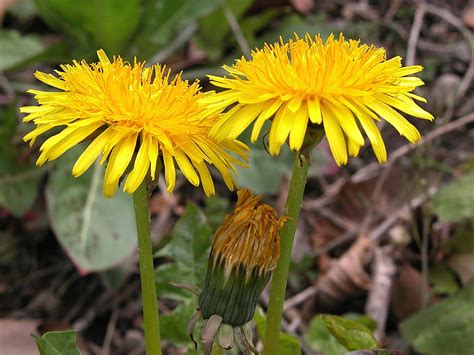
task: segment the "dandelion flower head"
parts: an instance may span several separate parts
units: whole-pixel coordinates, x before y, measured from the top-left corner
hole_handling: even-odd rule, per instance
[[[22,107],[21,112],[27,113],[24,122],[33,121],[37,127],[23,138],[32,145],[38,136],[48,131],[61,128],[41,145],[37,164],[42,166],[46,161],[56,159],[69,149],[86,139],[92,140],[77,160],[72,170],[74,177],[83,174],[102,153],[101,164],[108,160],[104,178],[104,192],[108,197],[114,194],[121,178],[128,174],[124,184],[124,190],[130,193],[135,191],[148,174],[154,179],[160,154],[163,162],[164,173],[168,191],[174,190],[176,176],[176,164],[186,178],[197,187],[201,182],[206,195],[214,194],[214,186],[208,166],[213,164],[222,176],[227,186],[232,190],[235,184],[235,165],[244,164],[247,146],[233,138],[223,140],[218,143],[208,135],[210,128],[218,121],[218,116],[198,102],[205,94],[201,93],[197,81],[190,85],[178,75],[170,79],[170,71],[158,64],[147,68],[136,60],[133,65],[116,56],[111,62],[103,50],[98,50],[99,63],[90,63],[73,61],[73,65],[62,65],[55,75],[39,72],[34,73],[37,79],[59,90],[54,92],[30,90],[40,105]]]
[[[298,38],[265,46],[252,52],[252,57],[249,61],[243,57],[232,66],[223,66],[229,77],[209,76],[213,84],[226,90],[204,99],[216,112],[233,105],[213,128],[210,133],[218,140],[238,137],[254,121],[251,137],[252,143],[257,139],[265,122],[272,119],[269,135],[269,153],[276,156],[287,140],[291,149],[297,151],[302,147],[308,125],[323,126],[332,154],[338,165],[347,163],[348,156],[357,156],[364,143],[361,127],[365,132],[380,163],[387,160],[385,145],[376,123],[381,117],[388,122],[402,135],[415,144],[420,138],[420,133],[400,112],[419,118],[432,120],[433,116],[416,104],[415,100],[426,102],[424,98],[413,93],[415,88],[424,84],[420,78],[410,76],[424,69],[418,65],[403,67],[401,57],[386,59],[385,49],[367,45],[355,40],[345,40],[342,33],[337,40],[332,34],[324,43],[319,35],[313,38],[308,35],[303,39]]]

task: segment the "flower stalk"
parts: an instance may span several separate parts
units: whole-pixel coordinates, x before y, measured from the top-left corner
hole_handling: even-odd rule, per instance
[[[146,180],[144,180],[133,194],[133,201],[135,212],[137,231],[139,259],[139,263],[142,297],[146,351],[148,355],[161,355],[159,325],[159,315],[158,311],[156,290],[151,241],[150,234],[150,219],[148,207],[148,198],[146,184]]]
[[[275,269],[273,273],[267,318],[264,345],[264,354],[277,354],[283,308],[293,245],[297,224],[299,218],[307,177],[309,165],[309,154],[304,154],[296,152],[292,175],[284,214],[287,219],[283,227],[280,232],[280,237],[281,253]]]

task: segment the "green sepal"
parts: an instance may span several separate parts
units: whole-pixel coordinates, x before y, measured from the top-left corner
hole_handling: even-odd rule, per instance
[[[210,257],[204,288],[199,298],[199,305],[203,318],[207,319],[216,314],[221,316],[224,324],[235,326],[243,325],[252,319],[254,314],[259,297],[270,278],[272,272],[264,272],[259,275],[258,270],[254,270],[246,277],[246,271],[242,264],[233,268],[227,279],[224,272],[224,263],[222,260],[214,265]]]

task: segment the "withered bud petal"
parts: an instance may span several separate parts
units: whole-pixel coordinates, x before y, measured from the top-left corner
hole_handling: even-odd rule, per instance
[[[222,316],[224,324],[239,326],[252,319],[260,295],[269,280],[280,254],[280,243],[278,233],[285,221],[284,217],[279,218],[276,212],[270,205],[260,204],[262,197],[253,195],[248,189],[238,190],[238,202],[233,212],[225,218],[223,225],[216,231],[213,241],[204,288],[199,298],[199,304],[204,320],[215,314]]]

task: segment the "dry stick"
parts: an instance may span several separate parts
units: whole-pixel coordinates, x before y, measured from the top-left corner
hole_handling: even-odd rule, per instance
[[[433,186],[428,189],[425,193],[414,198],[409,203],[405,205],[401,208],[397,209],[397,212],[390,215],[379,225],[374,229],[373,229],[369,235],[369,239],[373,240],[375,242],[379,242],[386,233],[399,219],[403,219],[404,217],[409,216],[410,211],[420,206],[424,203],[435,194],[438,190],[438,186]]]
[[[426,8],[423,4],[418,7],[416,11],[412,27],[410,33],[408,43],[406,62],[406,66],[410,66],[414,65],[415,61],[416,49],[419,36],[423,21],[426,12]]]
[[[374,189],[373,196],[380,191],[387,177],[393,163],[399,158],[420,146],[445,134],[462,127],[467,124],[474,121],[474,114],[468,114],[437,129],[426,135],[417,145],[407,144],[397,149],[391,156],[387,164],[384,167],[377,163],[373,163],[366,166],[351,177],[351,181],[358,183],[366,180],[374,175],[379,169],[384,168],[384,173],[378,180]],[[371,221],[368,219],[363,221],[360,227],[349,230],[337,238],[331,241],[316,251],[316,256],[321,255],[356,237],[360,230],[367,228]],[[329,193],[316,200],[306,202],[304,205],[305,209],[319,209],[331,202],[334,194]],[[341,178],[331,185],[328,190],[338,192],[346,182],[346,178]]]
[[[231,9],[225,1],[223,1],[221,6],[231,29],[236,39],[239,46],[247,59],[251,58],[250,57],[251,51],[247,41],[244,36],[239,24],[234,14]]]
[[[426,11],[441,18],[450,24],[458,29],[465,38],[468,43],[470,47],[471,53],[470,63],[468,69],[465,74],[459,86],[457,94],[457,99],[462,98],[469,88],[474,77],[474,37],[472,32],[462,24],[462,21],[455,16],[449,11],[430,4],[424,5]]]
[[[401,219],[407,218],[411,210],[420,206],[424,203],[438,191],[438,187],[430,187],[427,192],[414,198],[394,213],[390,214],[389,217],[369,234],[369,238],[375,242],[380,242],[381,238],[385,235],[389,229]],[[317,287],[311,286],[288,299],[285,303],[284,308],[286,310],[296,306],[312,296],[317,292]],[[357,235],[357,231],[350,231],[354,236]]]
[[[378,247],[375,250],[375,255],[373,267],[373,285],[370,290],[365,309],[367,315],[376,321],[377,325],[375,336],[378,341],[383,340],[385,329],[390,299],[393,278],[396,268],[393,258],[391,256],[391,247],[382,248]]]
[[[303,302],[307,299],[313,296],[317,291],[317,290],[316,286],[311,286],[291,297],[286,300],[283,307],[284,311],[285,311]]]
[[[417,208],[437,192],[437,188],[433,187],[428,190],[427,194],[415,197],[410,203],[399,209],[397,213],[391,215],[381,224],[370,233],[368,237],[377,242],[399,219],[407,215],[412,208]],[[474,114],[470,114],[441,127],[427,135],[417,146],[405,145],[398,149],[392,156],[392,162],[420,145],[467,124],[474,121]],[[287,300],[284,305],[284,310],[290,309],[303,302],[314,295],[317,291],[316,286],[311,286]],[[333,249],[343,243],[355,237],[358,233],[358,228],[346,232],[338,238],[318,250],[318,256]]]
[[[101,354],[104,355],[109,355],[110,353],[110,348],[115,331],[118,318],[119,312],[117,297],[116,296],[113,302],[112,312],[108,323],[106,332],[103,343]]]
[[[464,96],[464,95],[469,88],[474,77],[474,37],[469,29],[465,27],[459,19],[446,9],[440,8],[430,4],[423,3],[421,6],[425,9],[423,10],[439,17],[458,29],[465,38],[469,45],[471,50],[471,58],[469,66],[462,80],[458,90],[457,97],[458,99]],[[379,25],[387,27],[399,34],[402,39],[407,39],[407,31],[402,26],[397,23],[383,20],[373,14],[369,5],[361,6],[352,7],[352,10],[359,15],[374,22]],[[437,49],[432,47],[437,45],[436,44],[419,39],[416,42],[419,47],[423,49],[440,51],[444,53],[447,49]]]
[[[351,230],[355,228],[356,224],[325,207],[320,207],[322,208],[318,209],[318,213],[332,222],[336,225],[345,230]]]
[[[396,160],[422,145],[452,131],[462,127],[474,121],[474,112],[452,121],[432,131],[425,136],[415,145],[409,143],[395,150],[389,157],[387,164],[391,164]],[[372,163],[361,169],[350,178],[351,182],[357,184],[373,177],[376,172],[385,167],[377,163]]]

